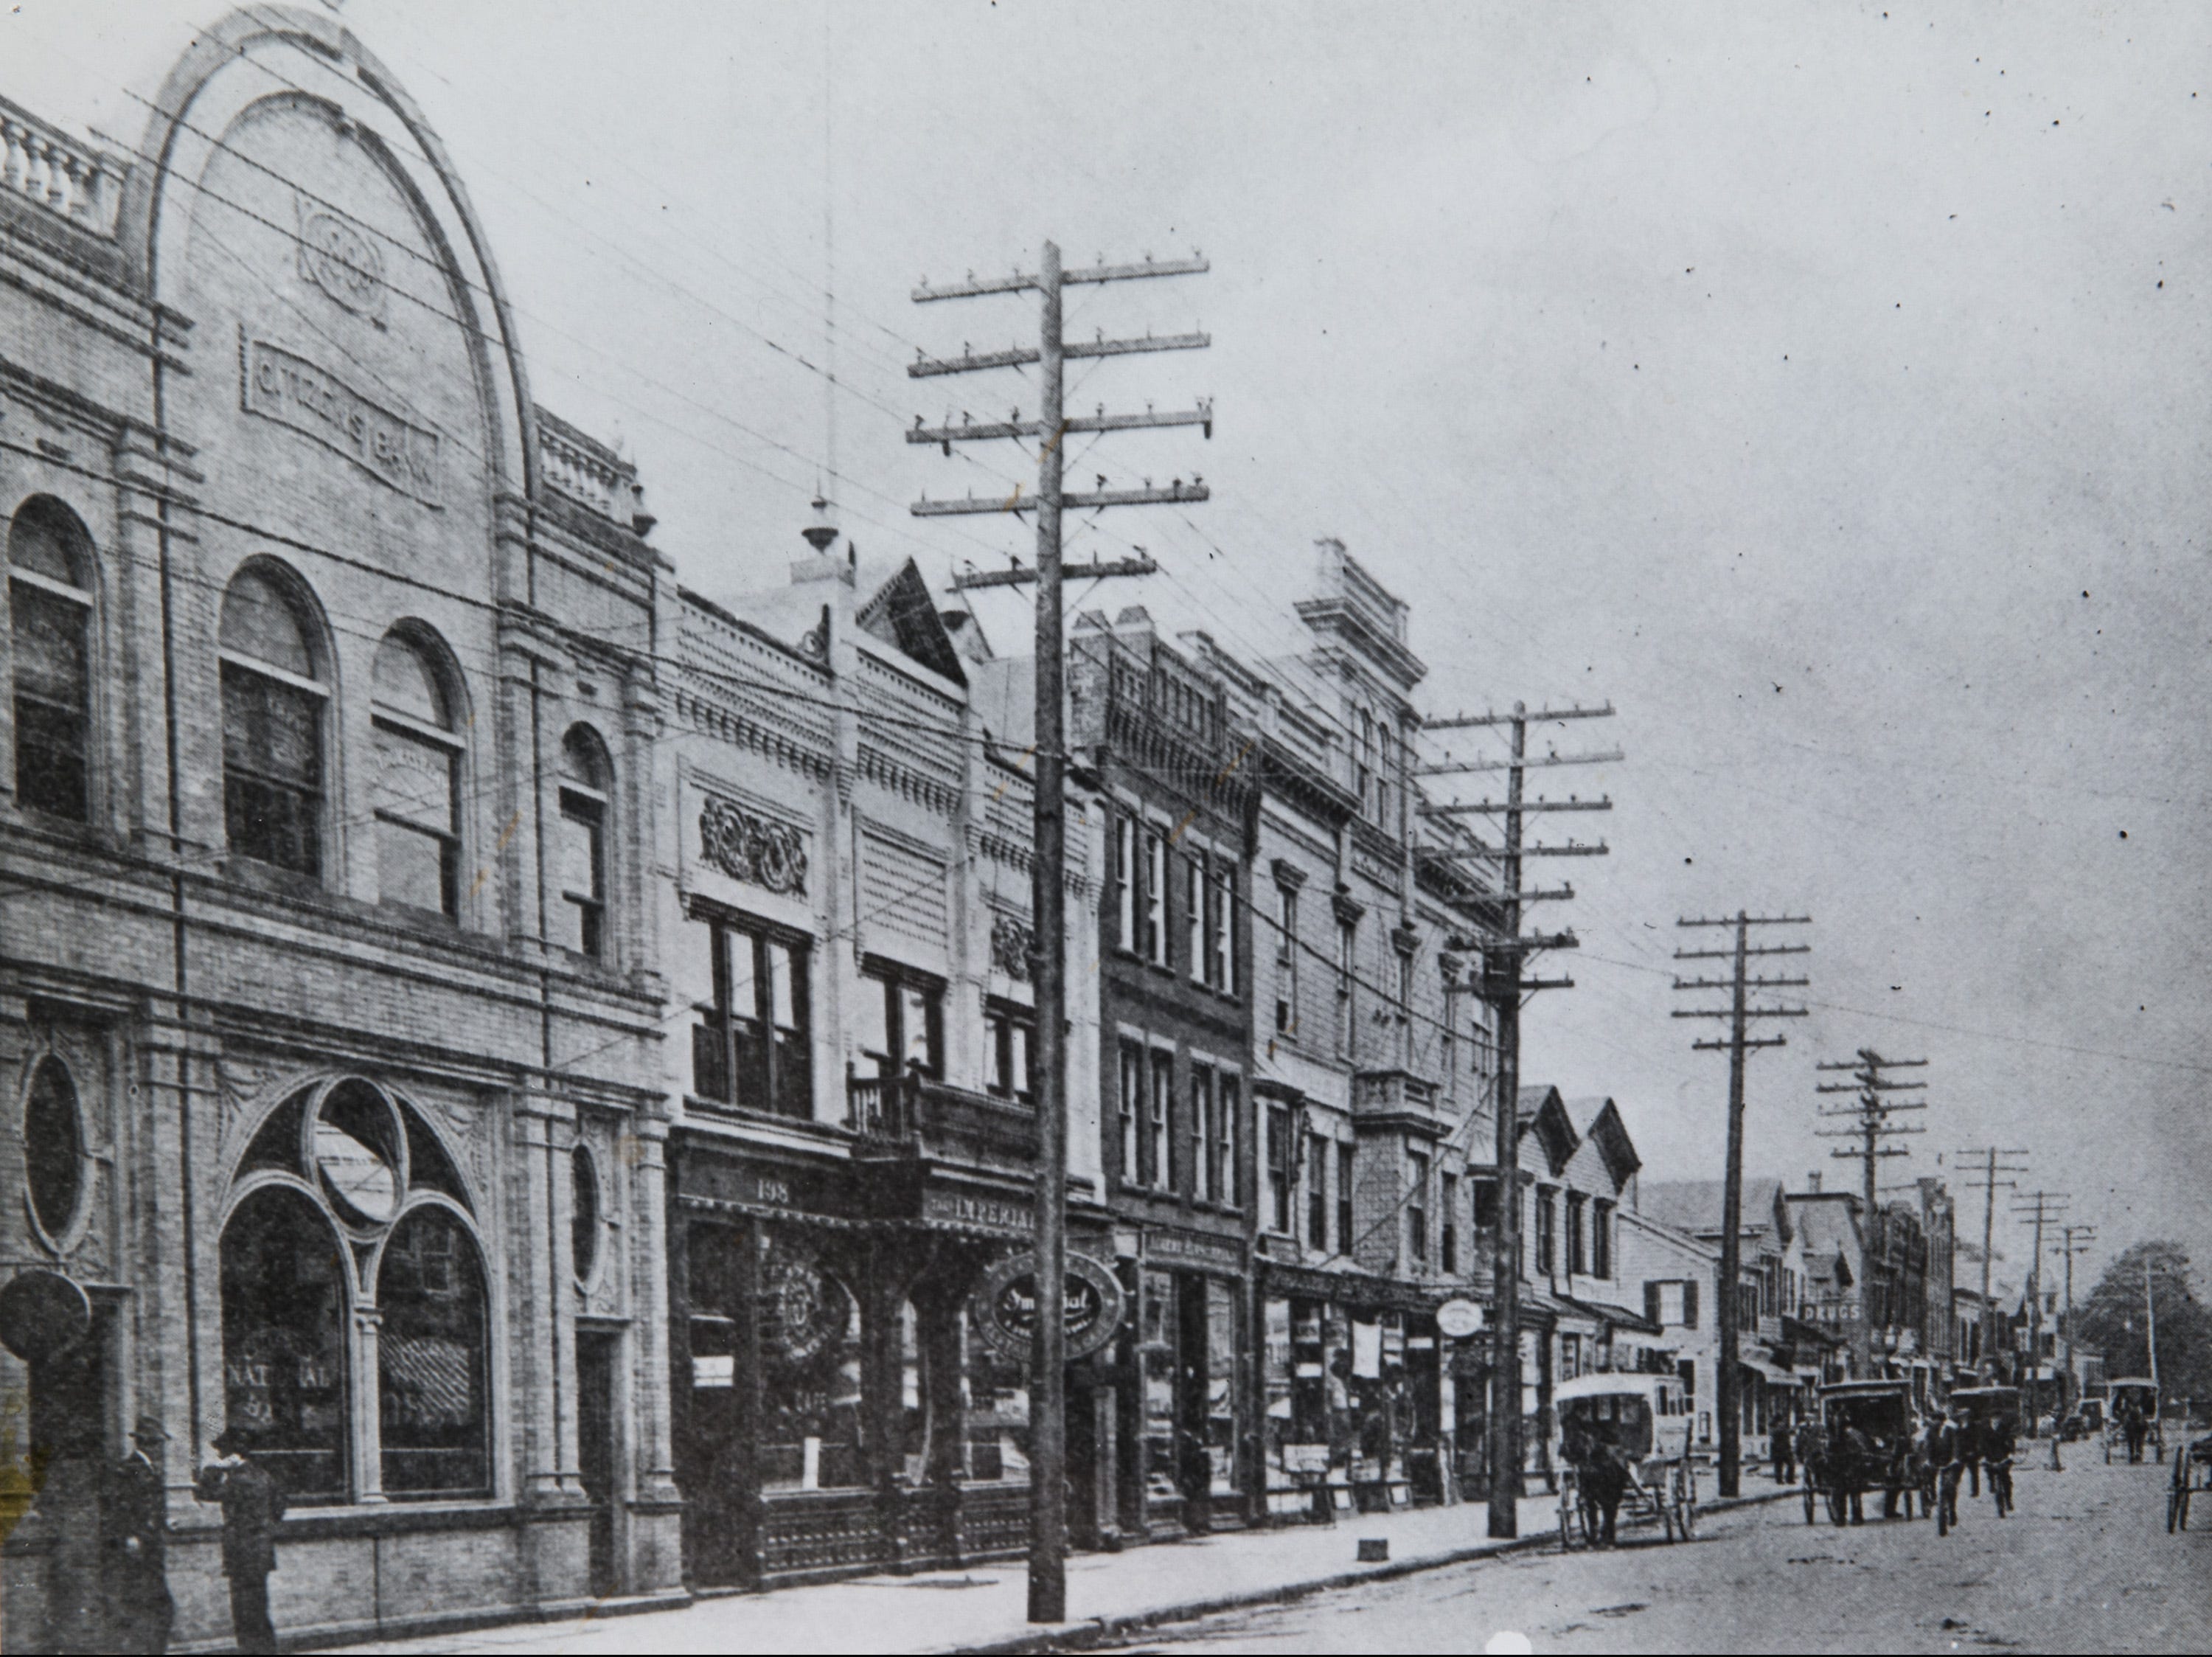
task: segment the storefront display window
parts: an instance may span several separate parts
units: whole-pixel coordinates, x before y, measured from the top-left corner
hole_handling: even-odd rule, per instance
[[[383,1486],[387,1495],[453,1497],[489,1493],[489,1413],[486,1402],[487,1323],[483,1275],[474,1243],[455,1217],[440,1206],[415,1208],[394,1230],[384,1251],[378,1296],[385,1317],[379,1345]]]
[[[1175,1438],[1179,1324],[1176,1281],[1171,1273],[1147,1269],[1142,1275],[1142,1338],[1139,1345],[1141,1429],[1145,1489],[1148,1501],[1168,1503],[1180,1498]]]
[[[1239,1401],[1237,1381],[1239,1341],[1238,1300],[1232,1283],[1209,1277],[1206,1280],[1206,1445],[1211,1468],[1211,1493],[1217,1496],[1234,1494],[1241,1488],[1237,1465]]]
[[[767,1245],[760,1267],[761,1433],[759,1452],[763,1488],[787,1490],[862,1487],[866,1482],[861,1437],[861,1352],[859,1307],[853,1295],[807,1252],[778,1236]]]
[[[222,1251],[226,1422],[296,1502],[342,1500],[346,1494],[346,1394],[342,1319],[344,1298],[338,1240],[329,1221],[301,1191],[271,1186],[248,1195],[224,1229]]]
[[[1002,1354],[981,1332],[977,1310],[971,1305],[963,1309],[964,1374],[963,1378],[964,1473],[969,1481],[1024,1483],[1028,1482],[1030,1423],[1028,1366],[1023,1359]]]

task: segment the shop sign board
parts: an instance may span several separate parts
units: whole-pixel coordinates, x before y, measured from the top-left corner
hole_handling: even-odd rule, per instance
[[[1474,1335],[1484,1327],[1483,1311],[1478,1303],[1468,1299],[1456,1297],[1441,1303],[1435,1314],[1439,1332],[1449,1339],[1462,1339]]]
[[[1036,1263],[1034,1252],[1024,1252],[1005,1258],[989,1270],[970,1298],[979,1327],[993,1346],[1007,1357],[1025,1360],[1030,1355],[1036,1316]],[[1112,1270],[1084,1254],[1068,1253],[1064,1291],[1066,1356],[1071,1362],[1095,1355],[1110,1342],[1125,1316],[1125,1295]]]

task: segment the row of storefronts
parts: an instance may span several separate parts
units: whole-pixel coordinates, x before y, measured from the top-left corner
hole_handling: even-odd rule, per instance
[[[216,1437],[233,1434],[289,1494],[271,1603],[287,1639],[324,1641],[1008,1554],[1024,1544],[1030,1471],[1036,1116],[1030,674],[905,563],[867,563],[824,517],[772,579],[708,595],[682,586],[624,456],[537,405],[495,259],[430,124],[391,72],[331,15],[256,8],[198,34],[169,69],[137,157],[102,151],[19,111],[52,188],[0,192],[0,504],[9,515],[0,766],[0,1281],[23,1283],[0,1331],[0,1495],[7,1649],[96,1648],[97,1471],[143,1418],[161,1422],[179,1645],[228,1639],[217,1514],[191,1489]],[[1320,542],[1301,590],[1302,649],[1265,661],[1159,630],[1140,608],[1078,618],[1069,637],[1069,1464],[1074,1540],[1088,1548],[1486,1495],[1490,1235],[1506,1203],[1522,1241],[1523,1489],[1551,1471],[1553,1388],[1582,1372],[1678,1363],[1684,1305],[1633,1258],[1639,1160],[1613,1104],[1524,1089],[1520,1187],[1490,1168],[1498,1067],[1482,979],[1486,876],[1459,829],[1419,812],[1408,610],[1336,541]]]

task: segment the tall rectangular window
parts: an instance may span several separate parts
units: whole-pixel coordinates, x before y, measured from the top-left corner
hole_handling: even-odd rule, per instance
[[[878,1076],[890,1077],[915,1074],[939,1080],[943,1076],[942,981],[908,967],[872,959],[863,967],[860,1008],[860,1045],[863,1055],[873,1062]]]
[[[1539,1192],[1535,1216],[1536,1232],[1535,1246],[1538,1270],[1547,1276],[1553,1274],[1557,1268],[1556,1229],[1556,1202],[1554,1190],[1545,1188]]]
[[[1317,1250],[1328,1251],[1329,1233],[1330,1141],[1317,1136],[1310,1138],[1306,1169],[1309,1193],[1309,1208],[1307,1218],[1307,1245]]]
[[[710,953],[711,1000],[695,1004],[692,1093],[702,1100],[802,1118],[812,1116],[807,945],[799,938],[733,917],[703,917],[695,923]]]
[[[1413,1066],[1414,1051],[1413,1008],[1413,1005],[1414,957],[1410,951],[1401,950],[1397,953],[1398,1001],[1397,1015],[1400,1039],[1400,1063],[1409,1069]]]
[[[1206,946],[1206,878],[1203,855],[1194,853],[1183,861],[1183,895],[1187,972],[1192,981],[1201,984],[1208,982],[1211,961]]]
[[[1458,1177],[1446,1173],[1441,1176],[1438,1209],[1442,1221],[1440,1230],[1440,1253],[1442,1268],[1448,1273],[1455,1273],[1460,1270],[1458,1213]]]
[[[1407,1164],[1407,1223],[1410,1257],[1416,1263],[1425,1263],[1429,1257],[1429,1233],[1428,1182],[1431,1160],[1425,1154],[1408,1150]]]
[[[595,958],[603,957],[605,878],[604,837],[605,801],[578,787],[563,785],[559,791],[559,871],[563,903],[568,912],[572,929],[568,941],[582,954]]]
[[[1143,955],[1152,964],[1164,967],[1169,964],[1168,894],[1168,850],[1164,837],[1157,831],[1147,829],[1145,833],[1145,910]]]
[[[1219,1166],[1213,1150],[1216,1103],[1213,1071],[1206,1066],[1193,1064],[1190,1074],[1189,1116],[1187,1125],[1190,1148],[1188,1164],[1190,1173],[1188,1190],[1192,1197],[1210,1201],[1218,1199],[1219,1190]]]
[[[1123,1184],[1140,1184],[1139,1164],[1140,1122],[1143,1114],[1146,1082],[1144,1050],[1127,1041],[1120,1045],[1119,1176]]]
[[[20,805],[80,821],[89,816],[90,699],[90,592],[29,570],[18,569],[8,588],[12,616],[17,801]]]
[[[994,1095],[1027,1104],[1034,1100],[1034,1069],[1032,1051],[1035,1021],[1034,1009],[992,997],[986,1004],[987,1090]]]
[[[1276,990],[1275,1028],[1279,1034],[1294,1034],[1298,1020],[1298,961],[1297,892],[1288,886],[1277,886]]]
[[[1591,1274],[1599,1279],[1610,1280],[1613,1276],[1613,1240],[1614,1203],[1601,1198],[1594,1203],[1591,1235],[1592,1251]]]
[[[1241,1098],[1241,1078],[1225,1071],[1218,1076],[1217,1129],[1216,1154],[1220,1166],[1219,1189],[1221,1201],[1231,1207],[1241,1207],[1243,1200],[1239,1159]]]
[[[1566,1269],[1570,1274],[1587,1274],[1588,1267],[1585,1228],[1587,1198],[1583,1193],[1569,1191],[1566,1195]]]
[[[1357,933],[1355,922],[1340,919],[1338,929],[1337,998],[1339,1011],[1338,1031],[1338,1053],[1343,1057],[1351,1057],[1354,1052],[1355,977],[1357,957]]]
[[[1336,1203],[1337,1252],[1349,1256],[1353,1247],[1354,1189],[1354,1147],[1352,1143],[1340,1142],[1337,1146],[1337,1198]]]
[[[1486,1239],[1495,1228],[1498,1220],[1498,1183],[1495,1179],[1476,1178],[1471,1180],[1471,1216],[1474,1231],[1478,1240]]]
[[[1234,911],[1236,865],[1218,861],[1213,865],[1212,902],[1209,917],[1212,963],[1212,981],[1215,988],[1231,996],[1240,992]]]
[[[1136,825],[1133,818],[1117,814],[1114,819],[1114,844],[1113,858],[1117,926],[1115,942],[1121,947],[1136,953],[1140,941],[1138,925],[1138,886],[1135,852]]]
[[[1270,1230],[1288,1234],[1293,1228],[1291,1115],[1286,1107],[1271,1105],[1266,1107],[1266,1156],[1267,1186],[1267,1221]]]
[[[1171,1108],[1173,1092],[1173,1055],[1155,1050],[1152,1054],[1151,1124],[1146,1150],[1146,1184],[1157,1187],[1171,1186],[1174,1177],[1171,1132]]]

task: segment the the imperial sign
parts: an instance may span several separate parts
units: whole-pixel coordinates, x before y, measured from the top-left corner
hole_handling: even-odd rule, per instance
[[[1036,1256],[1025,1251],[1001,1261],[988,1272],[970,1299],[986,1340],[1006,1356],[1025,1361],[1030,1356],[1036,1319]],[[1125,1299],[1121,1285],[1110,1270],[1086,1256],[1072,1251],[1066,1257],[1065,1318],[1067,1360],[1073,1362],[1092,1355],[1109,1343],[1124,1315]]]
[[[283,423],[336,451],[386,484],[432,508],[441,508],[439,466],[441,438],[437,433],[368,399],[345,382],[303,357],[265,341],[247,338],[241,330],[242,403],[246,411]]]

